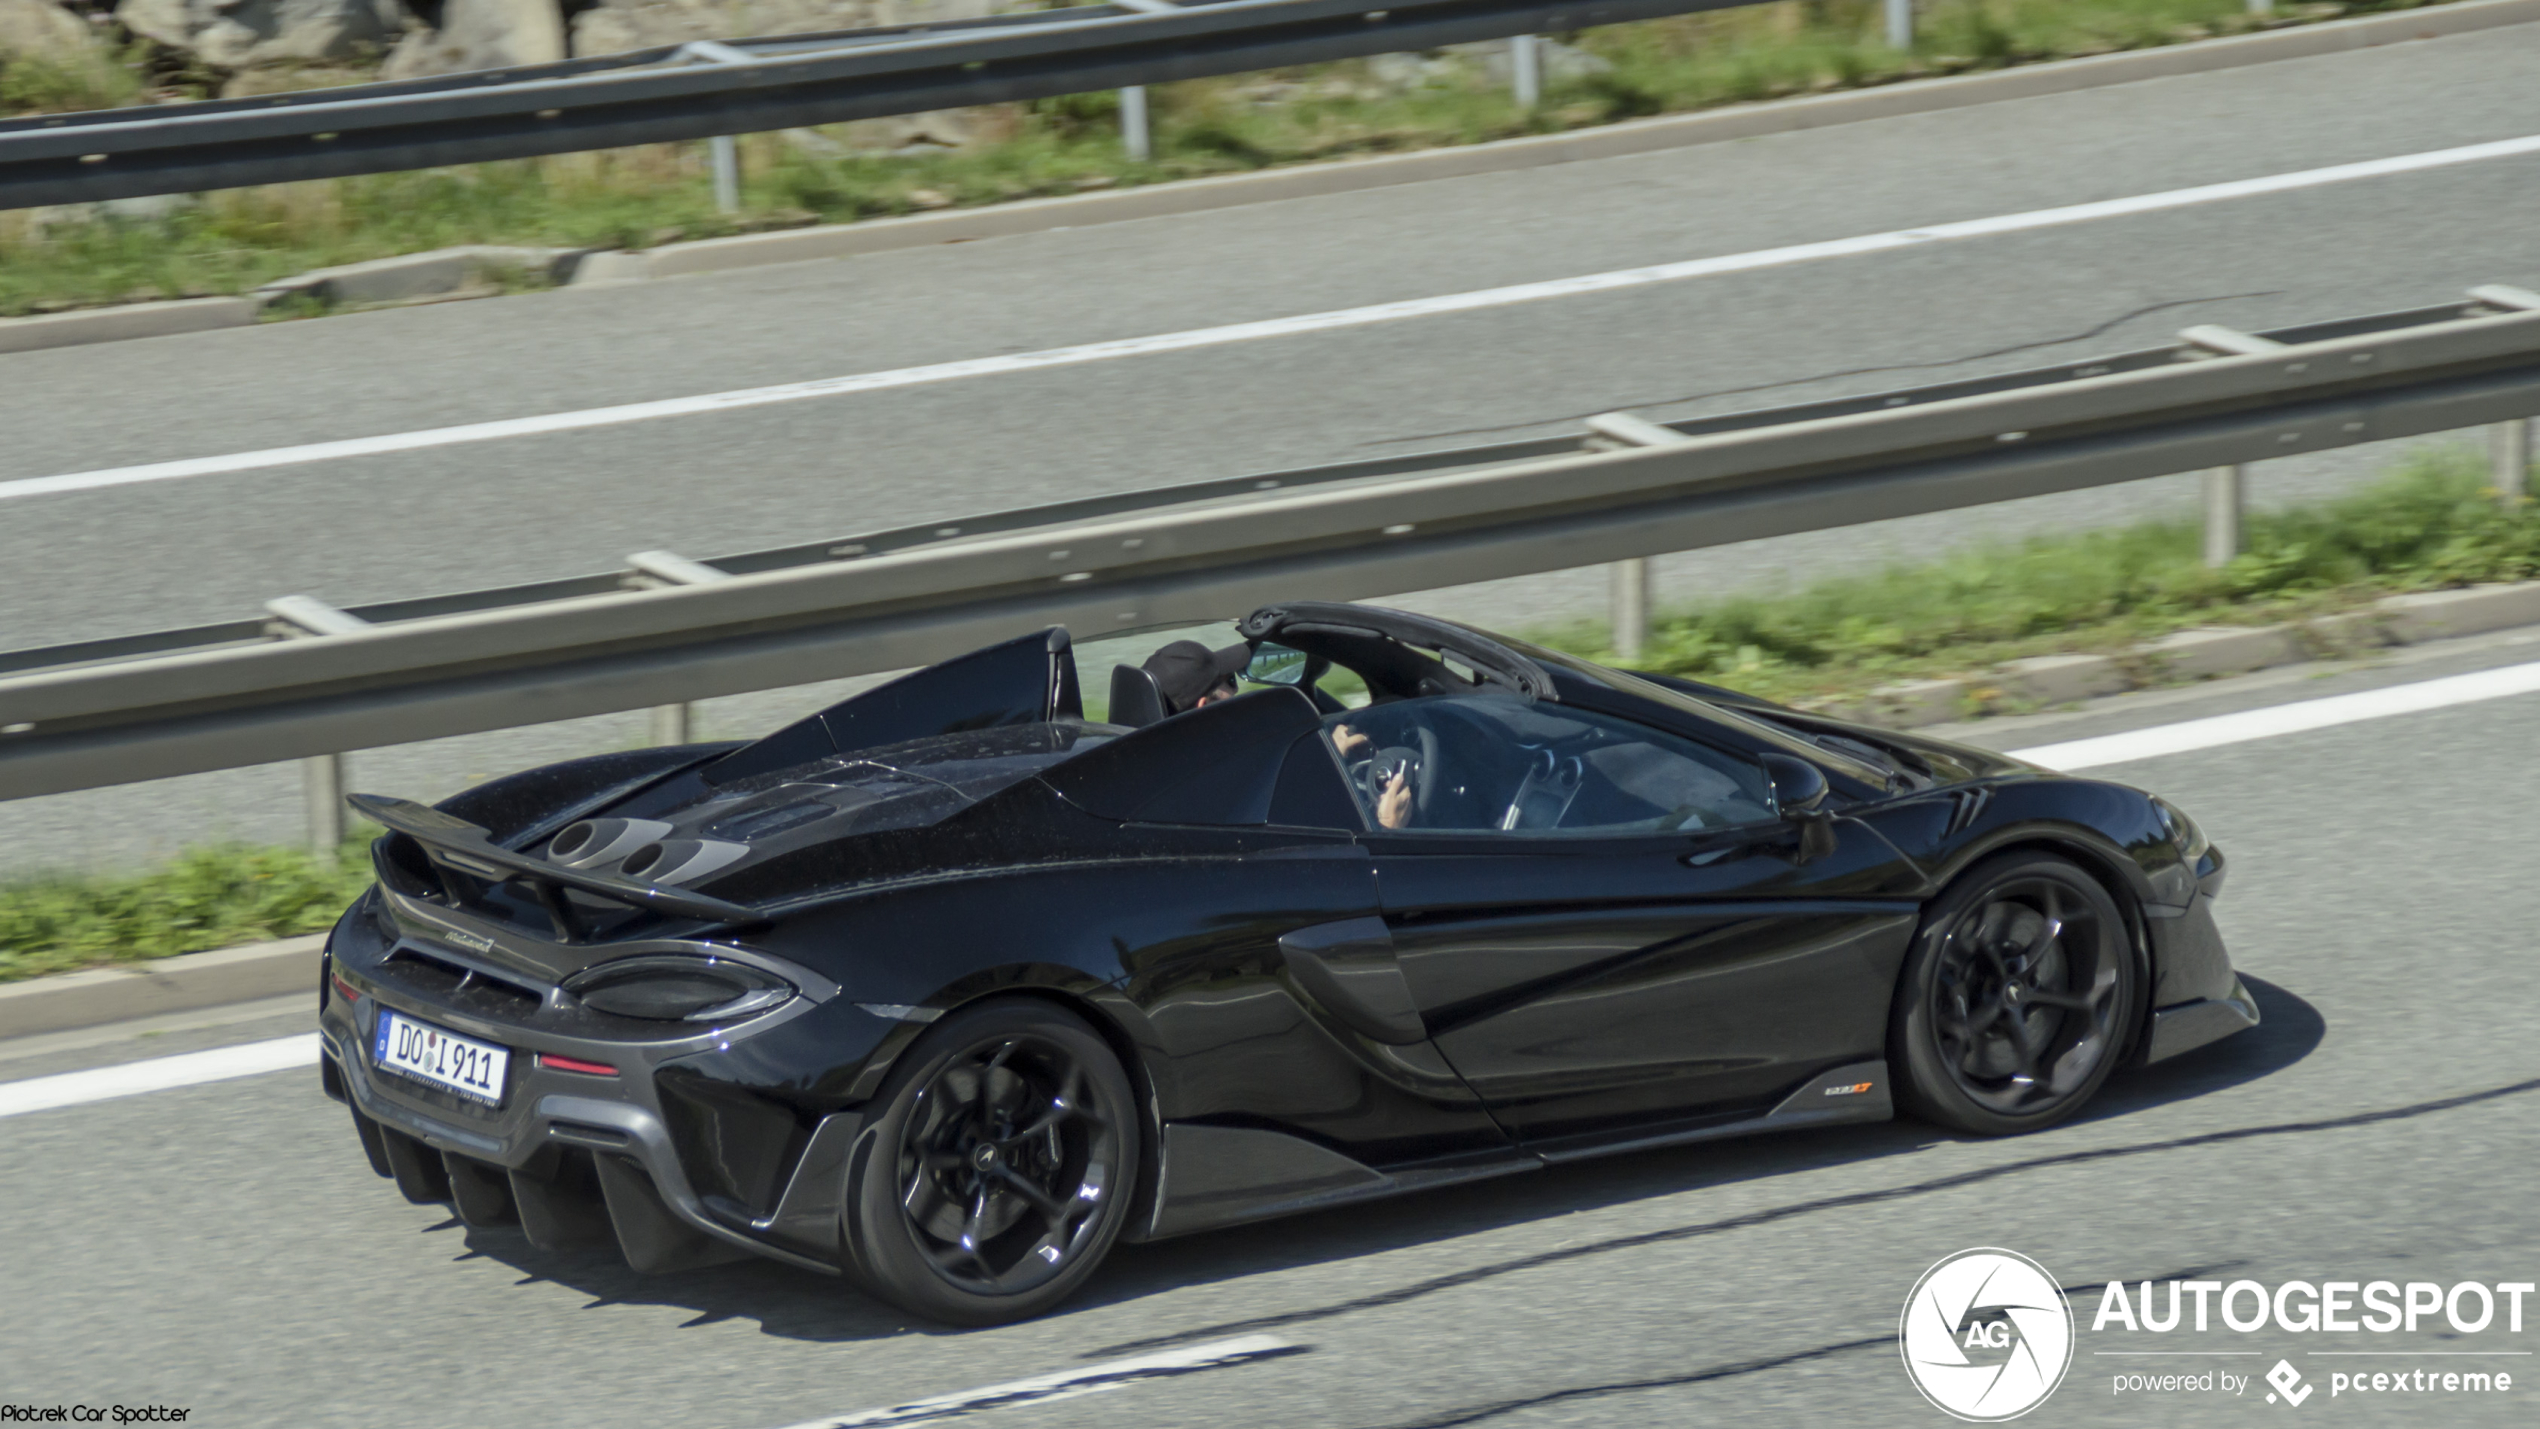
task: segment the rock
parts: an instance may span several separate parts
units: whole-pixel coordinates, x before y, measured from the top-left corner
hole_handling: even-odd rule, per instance
[[[937,190],[926,188],[917,188],[909,191],[907,197],[912,206],[921,210],[936,210],[952,206],[954,201],[951,197]]]
[[[786,143],[798,151],[821,159],[836,159],[851,153],[891,153],[905,156],[947,152],[1014,139],[1022,132],[1023,106],[1006,104],[886,117],[827,126],[780,131]]]
[[[358,59],[386,48],[409,23],[400,0],[121,0],[114,17],[128,29],[172,47],[190,52],[212,66],[232,70],[291,61],[338,61]]]
[[[439,29],[417,29],[400,41],[382,69],[381,79],[392,80],[515,66],[555,63],[567,56],[566,32],[558,0],[447,0],[441,9]]]
[[[1366,62],[1366,74],[1385,93],[1404,93],[1426,87],[1450,87],[1481,82],[1497,88],[1512,85],[1514,72],[1510,41],[1500,40],[1454,45],[1432,52],[1391,54],[1372,57]],[[1609,72],[1613,64],[1592,53],[1540,36],[1535,40],[1541,77],[1546,84],[1569,82]]]
[[[99,50],[90,25],[50,0],[0,0],[0,59],[33,56],[64,63],[77,60]]]
[[[575,16],[570,47],[576,56],[624,52],[710,39],[806,33],[975,19],[1016,10],[1041,8],[1031,0],[752,0],[746,4],[721,3],[717,0],[604,0]]]
[[[1022,124],[1022,106],[1007,104],[928,112],[849,122],[832,130],[842,135],[845,146],[855,151],[906,153],[943,152],[1008,141],[1020,135]]]
[[[1371,56],[1365,63],[1370,78],[1387,93],[1403,93],[1426,87],[1452,85],[1469,79],[1473,69],[1463,57],[1434,53],[1404,52]]]
[[[201,206],[201,196],[197,194],[157,194],[101,201],[93,206],[96,216],[143,222],[158,220]]]

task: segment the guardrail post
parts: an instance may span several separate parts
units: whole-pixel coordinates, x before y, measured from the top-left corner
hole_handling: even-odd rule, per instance
[[[719,212],[737,213],[741,208],[739,160],[735,135],[716,135],[709,140],[714,200]]]
[[[693,704],[682,702],[652,707],[650,711],[650,743],[654,746],[669,746],[684,745],[692,742]]]
[[[1512,37],[1510,41],[1511,75],[1515,102],[1522,108],[1531,110],[1539,105],[1541,97],[1541,51],[1537,36],[1526,34]]]
[[[342,751],[302,759],[307,845],[315,862],[325,868],[335,868],[346,832],[344,758]],[[267,630],[283,639],[348,635],[370,627],[368,621],[306,595],[292,595],[268,601],[265,608],[273,619]]]
[[[1648,640],[1652,607],[1652,578],[1647,558],[1628,558],[1611,564],[1611,643],[1618,660],[1627,663],[1640,659]],[[1591,434],[1585,444],[1591,449],[1612,450],[1677,446],[1690,439],[1673,429],[1626,412],[1612,412],[1589,417],[1585,423]]]
[[[1630,558],[1611,563],[1611,609],[1612,643],[1618,660],[1627,664],[1640,659],[1647,644],[1651,605],[1651,577],[1647,558]]]
[[[2494,424],[2490,428],[2491,481],[2500,506],[2509,513],[2518,510],[2529,501],[2529,476],[2532,455],[2531,438],[2532,419],[2525,418]],[[2540,293],[2509,285],[2484,285],[2468,289],[2467,297],[2491,310],[2502,313],[2540,311]]]
[[[718,211],[735,214],[741,207],[739,162],[736,137],[729,135],[716,135],[708,140],[713,196]],[[673,65],[700,63],[730,66],[746,65],[754,62],[753,54],[717,40],[687,42],[671,52],[664,62]]]
[[[308,845],[314,861],[326,869],[337,866],[341,845],[346,835],[344,755],[337,753],[302,759]]]
[[[2245,495],[2244,468],[2238,464],[2209,470],[2203,474],[2204,521],[2203,562],[2210,568],[2222,568],[2241,552]]]
[[[728,571],[666,551],[636,552],[627,558],[637,584],[656,588],[713,584],[733,579]],[[650,741],[653,746],[685,745],[693,740],[693,703],[680,702],[650,708]]]
[[[2517,419],[2490,425],[2491,481],[2503,509],[2510,512],[2518,509],[2527,502],[2532,448],[2530,419]]]
[[[1884,0],[1884,22],[1886,42],[1890,48],[1902,51],[1911,50],[1914,42],[1914,20],[1912,0]]]
[[[2210,568],[2221,568],[2242,552],[2245,509],[2245,467],[2236,465],[2206,471],[2203,480],[2203,562]],[[2191,359],[2208,356],[2257,356],[2283,350],[2283,342],[2208,323],[2180,331],[2181,357]]]
[[[1141,85],[1125,87],[1118,92],[1119,107],[1124,147],[1129,159],[1143,163],[1152,157],[1146,88]],[[1174,13],[1177,7],[1173,0],[1111,0],[1118,8],[1149,15]]]
[[[1128,158],[1141,163],[1152,157],[1146,86],[1127,86],[1117,92],[1123,144]]]

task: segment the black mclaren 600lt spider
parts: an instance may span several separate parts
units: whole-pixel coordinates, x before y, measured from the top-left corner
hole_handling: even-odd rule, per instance
[[[636,1270],[669,1271],[754,1254],[851,1279],[913,1314],[979,1324],[1039,1313],[1085,1283],[1112,1246],[1619,1151],[1910,1113],[1971,1134],[2021,1133],[2069,1118],[2122,1066],[2171,1057],[2257,1022],[2211,916],[2224,860],[2184,813],[2142,791],[1667,678],[1631,674],[1427,617],[1352,605],[1294,602],[1238,621],[1245,691],[1181,710],[1145,665],[1111,669],[1106,720],[1087,720],[1067,632],[1043,631],[904,676],[746,744],[695,745],[577,759],[482,784],[436,806],[366,795],[378,882],[332,929],[320,991],[324,1089],[347,1103],[370,1164],[414,1201],[449,1201],[469,1226],[515,1222],[537,1248],[613,1240]]]

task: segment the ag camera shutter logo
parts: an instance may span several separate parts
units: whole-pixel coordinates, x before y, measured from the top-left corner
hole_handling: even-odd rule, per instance
[[[1919,1391],[1941,1411],[1968,1422],[1996,1422],[2021,1417],[2053,1394],[2070,1367],[2075,1337],[2072,1313],[2056,1280],[2034,1261],[2013,1251],[1978,1247],[1947,1257],[1925,1272],[1908,1297],[1900,1323],[1900,1348],[1907,1372]]]

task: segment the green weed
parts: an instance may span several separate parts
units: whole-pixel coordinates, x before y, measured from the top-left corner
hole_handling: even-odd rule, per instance
[[[365,839],[348,840],[337,866],[329,869],[306,850],[229,844],[197,847],[155,870],[116,875],[59,874],[0,882],[0,982],[112,962],[151,958],[325,930],[372,880]]]
[[[1783,700],[1854,693],[1891,679],[1965,673],[2027,655],[2121,647],[2192,625],[2267,623],[2348,608],[2392,592],[2540,576],[2540,513],[2501,510],[2478,455],[2458,449],[2425,453],[2379,484],[2331,502],[2252,515],[2245,553],[2220,570],[2203,565],[2199,529],[2192,523],[2155,523],[1975,547],[1933,561],[1819,583],[1787,595],[1735,599],[1673,614],[1655,622],[1642,667],[1725,683]],[[1605,632],[1572,628],[1549,642],[1588,653],[1608,654]]]

